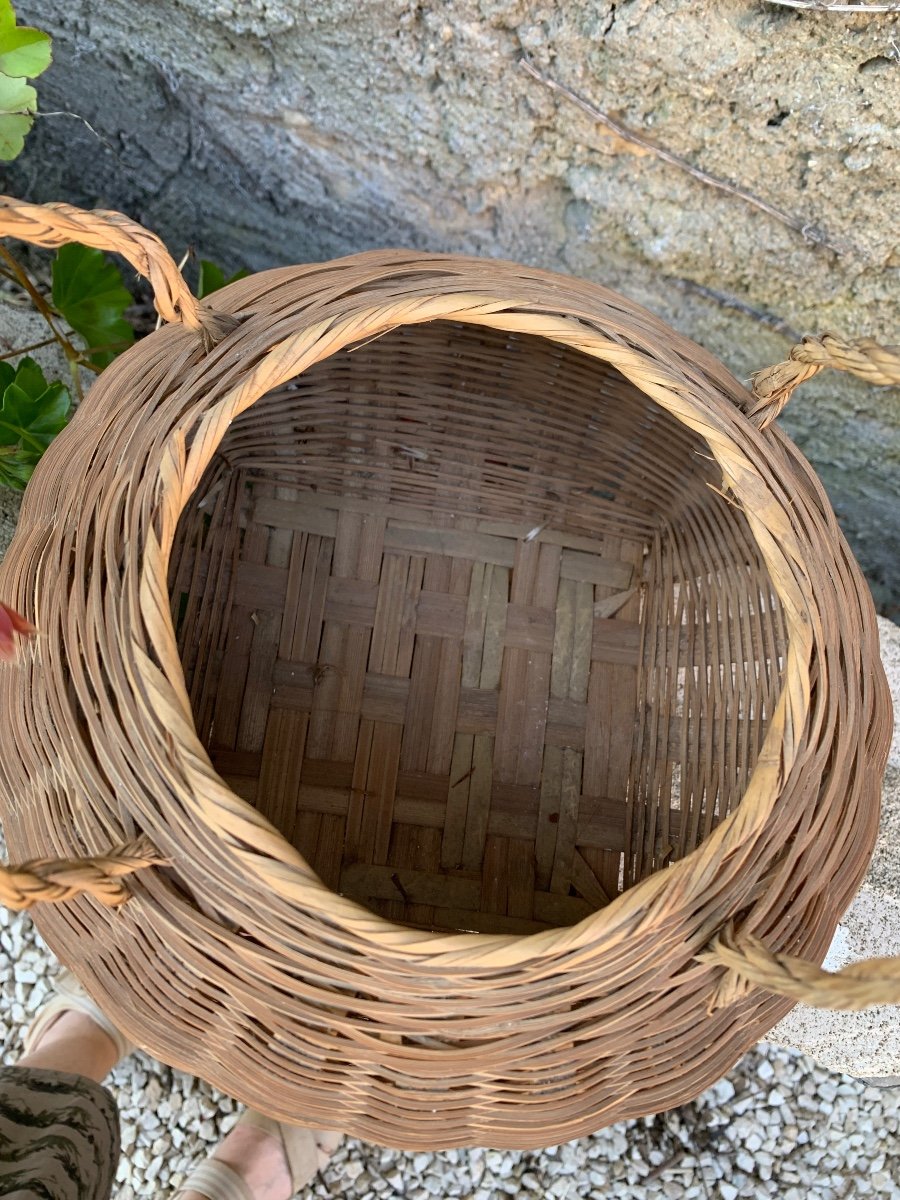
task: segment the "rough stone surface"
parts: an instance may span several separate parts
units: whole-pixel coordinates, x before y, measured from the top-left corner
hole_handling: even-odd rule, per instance
[[[41,121],[7,186],[30,197],[119,206],[161,232],[177,255],[189,243],[228,266],[319,260],[369,247],[396,245],[501,256],[606,282],[647,305],[720,356],[740,376],[783,357],[795,333],[834,330],[900,342],[900,250],[895,219],[900,105],[900,16],[799,11],[758,0],[573,0],[565,5],[518,0],[450,0],[440,5],[401,0],[362,5],[353,0],[164,0],[145,6],[127,0],[19,0],[20,15],[54,34],[56,62],[40,82],[41,105],[86,117],[96,134],[69,115]],[[900,394],[834,376],[803,387],[783,420],[818,469],[882,606],[889,616],[900,592],[900,528],[886,517],[900,505]],[[824,233],[844,250],[838,256],[735,197],[715,190],[656,158],[629,153],[585,115],[524,74],[515,63],[524,51],[540,67],[678,154],[754,192]]]

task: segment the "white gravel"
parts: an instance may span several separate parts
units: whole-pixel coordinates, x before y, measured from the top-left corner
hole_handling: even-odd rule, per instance
[[[732,1200],[776,1197],[780,1200],[854,1200],[858,1197],[900,1200],[900,1088],[877,1088],[825,1070],[793,1051],[763,1044],[698,1101],[655,1117],[616,1125],[584,1139],[539,1152],[504,1152],[481,1149],[437,1153],[402,1153],[348,1140],[304,1196],[356,1200],[433,1200],[437,1197],[494,1200],[511,1195],[559,1200]],[[111,1080],[121,1109],[123,1152],[118,1175],[118,1200],[169,1196],[237,1119],[238,1106],[203,1083],[138,1054],[116,1068]],[[46,998],[56,966],[27,916],[0,909],[0,1033],[4,1063],[14,1062],[20,1050],[20,1033]]]

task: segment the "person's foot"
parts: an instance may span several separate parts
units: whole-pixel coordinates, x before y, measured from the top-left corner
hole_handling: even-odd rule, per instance
[[[294,1191],[285,1153],[280,1141],[276,1136],[251,1126],[236,1126],[225,1138],[213,1154],[212,1159],[231,1169],[245,1184],[254,1200],[289,1200]],[[178,1200],[208,1200],[206,1193],[188,1189],[179,1195]]]
[[[327,1162],[342,1140],[342,1135],[334,1132],[279,1125],[249,1110],[207,1161],[187,1181],[190,1186],[177,1194],[179,1200],[287,1200],[308,1183]]]
[[[18,1066],[53,1070],[85,1076],[99,1083],[103,1080],[119,1060],[119,1053],[111,1038],[88,1016],[80,1012],[68,1011],[60,1014],[50,1027],[37,1038],[33,1048],[18,1062]]]
[[[125,1038],[112,1026],[83,987],[72,974],[63,970],[54,982],[54,994],[39,1012],[25,1036],[25,1052],[18,1066],[52,1070],[81,1075],[100,1083],[120,1059],[128,1054],[132,1048]]]

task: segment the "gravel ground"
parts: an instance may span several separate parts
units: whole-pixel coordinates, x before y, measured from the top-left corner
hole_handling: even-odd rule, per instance
[[[615,1125],[588,1138],[538,1152],[504,1152],[481,1149],[433,1154],[396,1152],[349,1140],[304,1196],[356,1200],[431,1200],[435,1197],[489,1200],[515,1194],[563,1200],[585,1197],[621,1200],[760,1200],[853,1200],[857,1197],[900,1200],[900,1088],[876,1088],[827,1071],[793,1051],[762,1044],[698,1101],[655,1117]],[[139,1054],[117,1067],[111,1079],[122,1114],[123,1153],[118,1175],[118,1200],[169,1196],[237,1119],[238,1106],[203,1083]],[[46,997],[56,965],[27,916],[0,909],[0,1039],[5,1063],[18,1057],[20,1033]]]

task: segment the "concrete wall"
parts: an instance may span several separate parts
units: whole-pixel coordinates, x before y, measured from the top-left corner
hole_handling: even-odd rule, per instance
[[[223,263],[257,268],[288,261],[318,260],[368,247],[398,245],[508,257],[608,283],[646,304],[718,354],[740,376],[784,355],[795,332],[833,330],[900,342],[900,248],[897,231],[900,17],[793,11],[762,0],[566,0],[457,0],[416,4],[401,0],[162,0],[140,5],[130,0],[19,0],[19,15],[54,34],[56,62],[39,83],[43,108],[73,111],[90,121],[96,135],[71,116],[46,117],[4,186],[22,195],[120,207],[161,232],[177,255],[190,243]],[[818,468],[883,607],[895,616],[900,584],[900,394],[835,377],[816,380],[800,391],[783,421]],[[516,66],[523,50],[543,69],[674,151],[821,229],[844,249],[834,254],[737,198],[712,189],[651,156],[636,156]]]

